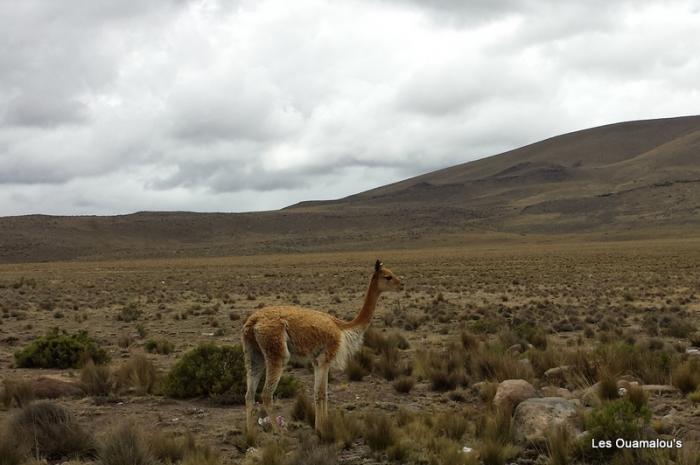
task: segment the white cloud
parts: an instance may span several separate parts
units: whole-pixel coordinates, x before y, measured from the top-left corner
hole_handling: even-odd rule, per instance
[[[276,208],[305,199],[339,197],[419,173],[484,156],[567,131],[615,121],[695,113],[700,103],[697,80],[700,64],[694,47],[700,40],[700,19],[697,2],[558,2],[551,0],[479,2],[392,0],[357,0],[345,2],[246,0],[235,2],[159,0],[155,2],[71,1],[30,0],[0,3],[0,35],[6,47],[0,53],[0,214],[39,213],[121,213],[139,210],[237,211]]]

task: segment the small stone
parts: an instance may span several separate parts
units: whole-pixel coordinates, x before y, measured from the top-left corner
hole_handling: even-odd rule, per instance
[[[501,409],[514,408],[521,402],[536,396],[537,394],[533,386],[527,381],[520,379],[513,380],[506,380],[500,383],[499,384],[493,400],[494,407]]]

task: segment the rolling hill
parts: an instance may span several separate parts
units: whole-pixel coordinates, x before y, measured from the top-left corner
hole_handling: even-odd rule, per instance
[[[561,135],[504,153],[436,171],[337,200],[303,202],[278,211],[230,214],[220,213],[149,212],[107,217],[61,217],[37,215],[0,218],[0,262],[146,257],[208,256],[324,250],[391,248],[512,240],[549,240],[583,236],[588,240],[696,236],[700,230],[700,116],[683,117],[618,123]]]

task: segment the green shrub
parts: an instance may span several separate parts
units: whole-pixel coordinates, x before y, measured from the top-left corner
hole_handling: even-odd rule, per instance
[[[53,328],[44,336],[37,339],[25,348],[15,353],[15,361],[17,366],[21,368],[55,368],[64,369],[81,367],[88,359],[97,364],[103,364],[110,360],[105,350],[99,347],[95,341],[88,336],[86,331],[80,331],[76,334],[69,334],[64,331],[59,332],[58,328]]]
[[[298,380],[294,376],[290,375],[283,375],[280,379],[274,395],[278,398],[290,398],[295,397],[297,393],[300,389],[300,384]],[[263,383],[261,383],[258,390],[261,390]]]
[[[601,455],[608,455],[615,452],[616,448],[606,449],[591,449],[591,439],[595,441],[604,440],[609,440],[613,442],[618,438],[629,439],[638,439],[642,437],[644,427],[650,421],[651,413],[645,405],[638,407],[625,398],[606,403],[592,411],[586,420],[586,428],[589,433],[590,439],[585,440],[583,444],[584,453],[589,456]]]
[[[151,353],[155,353],[165,355],[170,354],[174,349],[174,344],[163,337],[158,339],[150,339],[144,344],[144,348],[147,352]]]
[[[243,352],[241,346],[223,346],[219,347],[213,344],[203,344],[184,354],[172,368],[165,379],[164,388],[166,395],[177,398],[208,397],[214,397],[228,403],[243,403],[246,389],[246,376]]]

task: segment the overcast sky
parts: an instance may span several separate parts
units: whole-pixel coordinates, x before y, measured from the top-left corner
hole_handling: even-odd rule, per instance
[[[700,2],[667,1],[449,0],[280,1],[92,0],[0,0],[0,215],[35,213],[66,214],[114,214],[148,210],[241,211],[275,209],[301,200],[337,198],[439,168],[486,156],[565,132],[618,121],[700,113]]]

